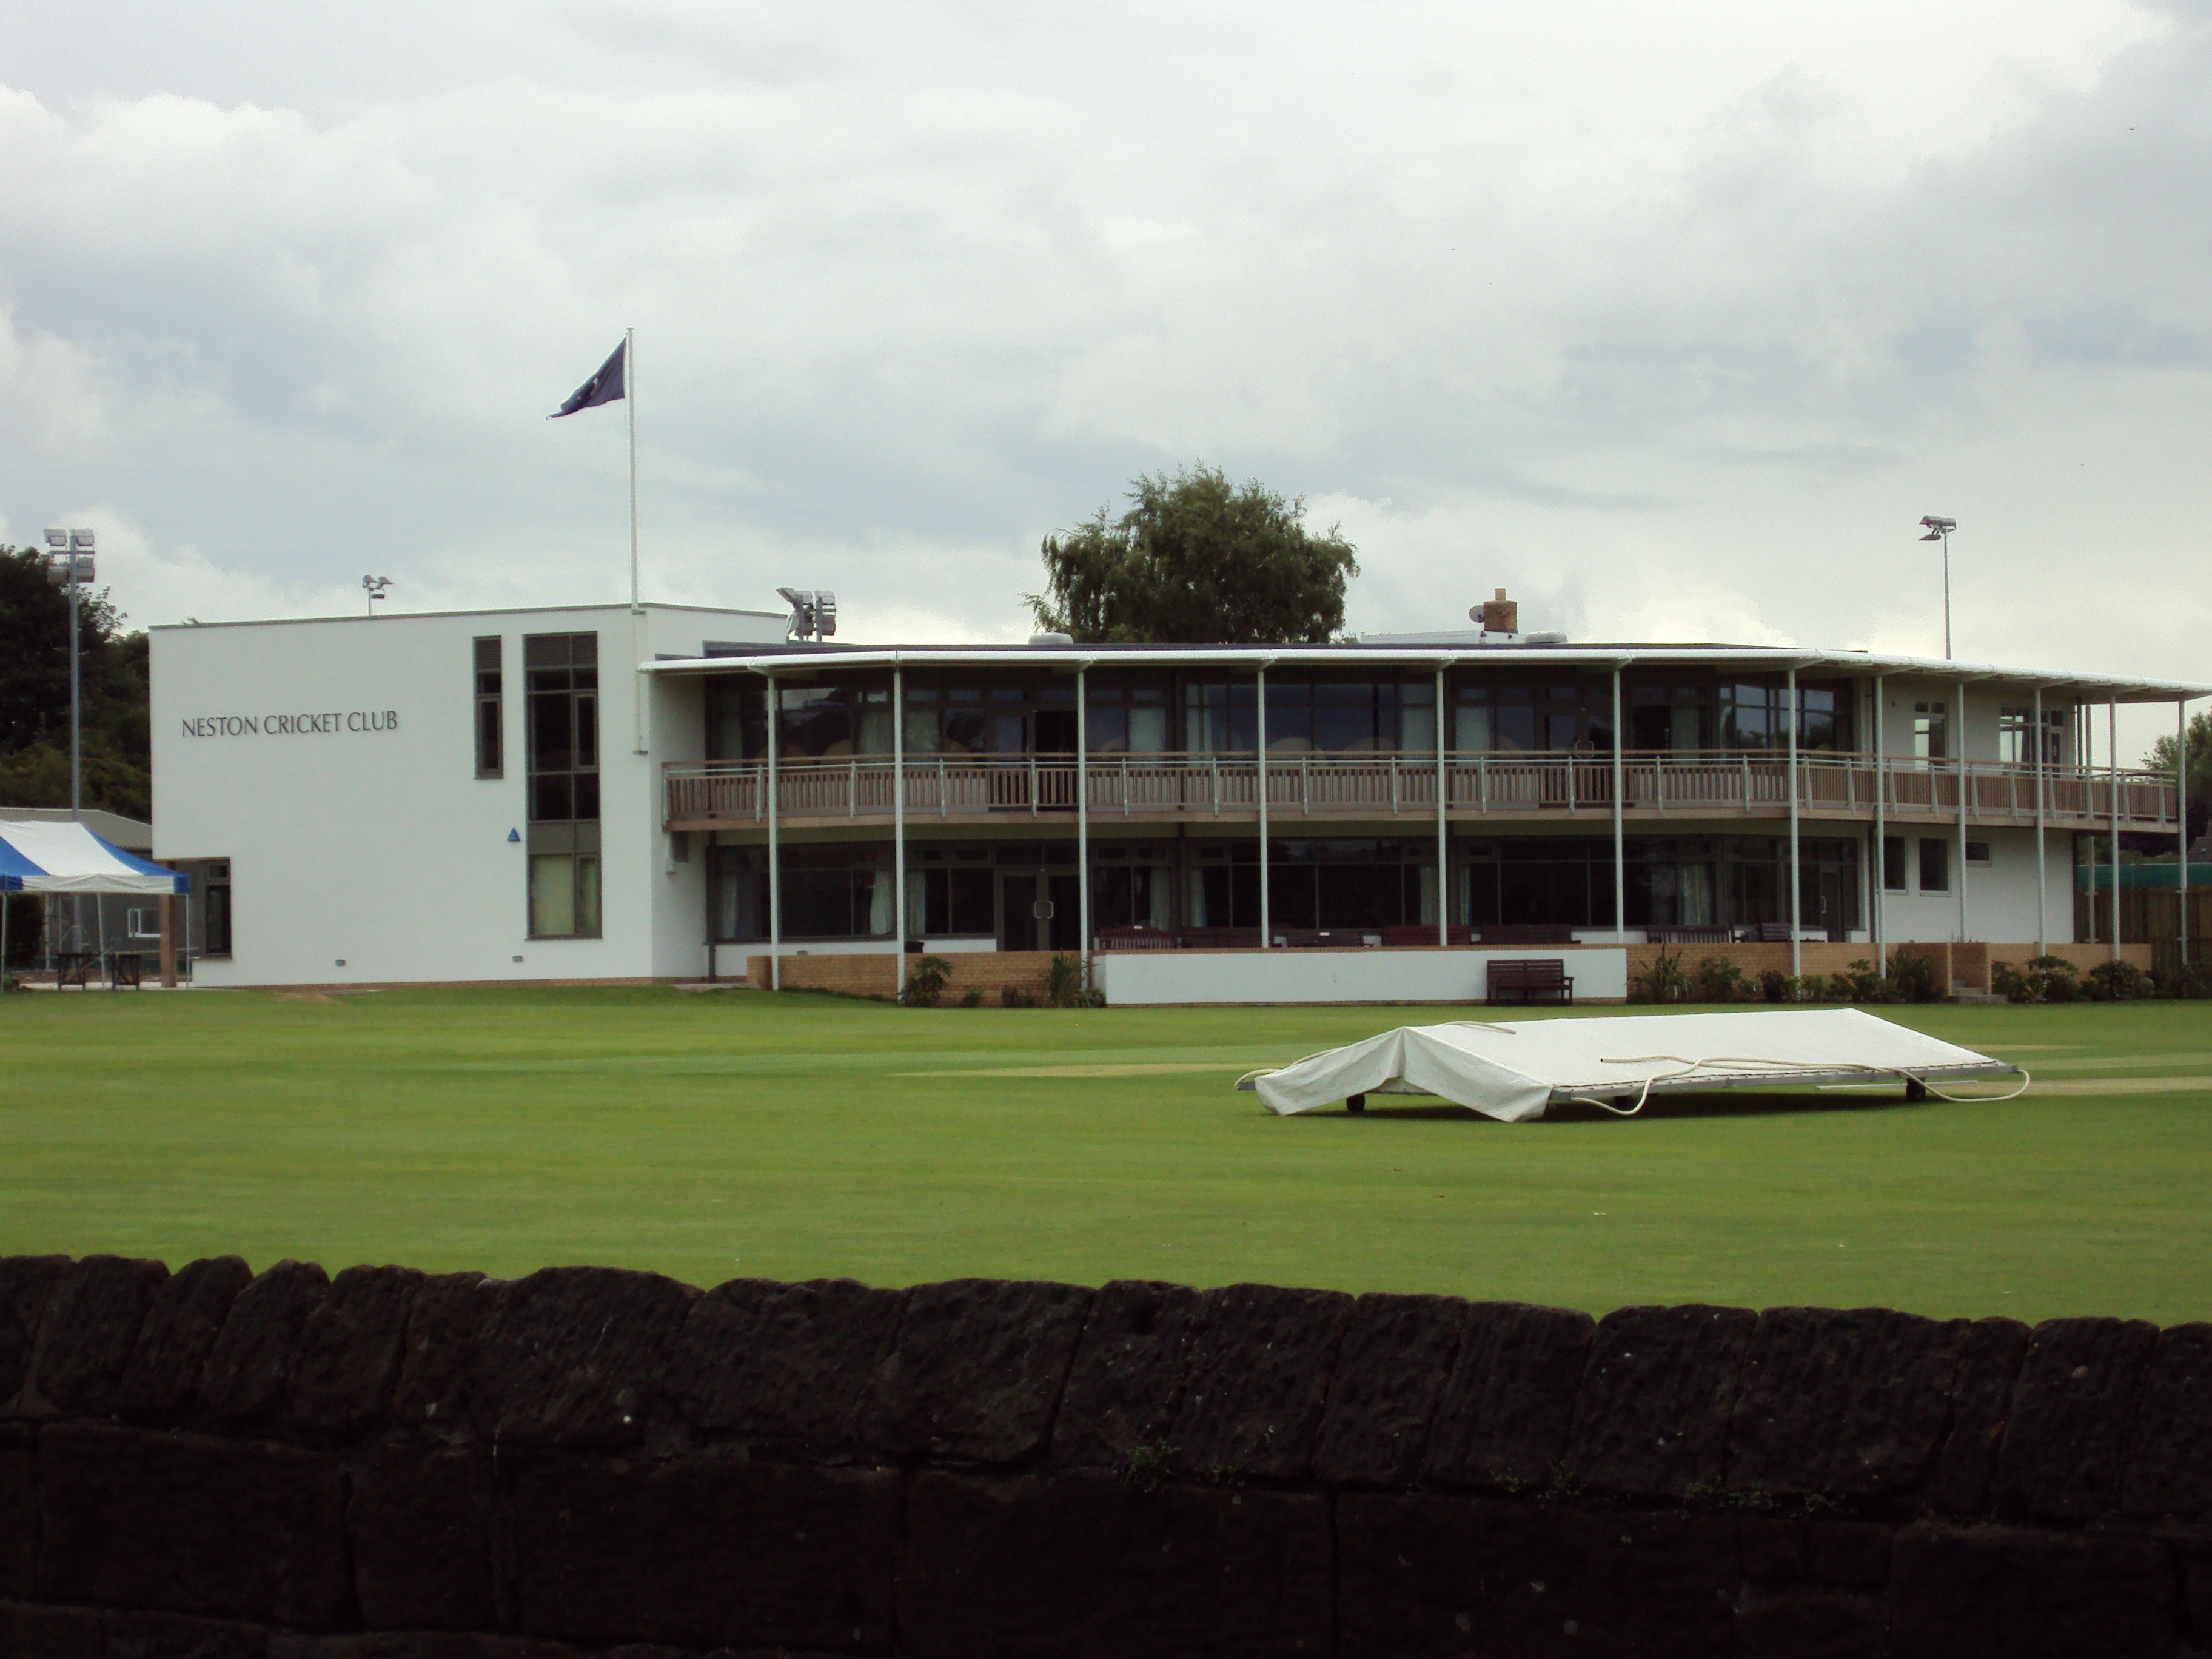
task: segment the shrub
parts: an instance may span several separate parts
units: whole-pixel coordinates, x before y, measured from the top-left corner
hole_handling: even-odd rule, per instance
[[[2093,968],[2087,975],[2087,994],[2093,1001],[2120,1001],[2142,999],[2154,995],[2154,988],[2148,975],[2129,962],[2107,960]]]
[[[1724,1003],[1746,1000],[1751,992],[1749,983],[1741,968],[1732,961],[1718,957],[1707,957],[1700,961],[1695,971],[1696,998],[1701,1002]]]
[[[1036,994],[1022,987],[1009,985],[1002,988],[1000,994],[1000,1006],[1006,1008],[1030,1008],[1039,1006],[1039,999]]]
[[[2160,996],[2179,1000],[2202,1000],[2212,996],[2212,978],[2201,965],[2192,963],[2179,966],[2158,979],[2155,990]]]
[[[1769,969],[1759,971],[1757,979],[1759,1000],[1772,1003],[1786,1002],[1793,1000],[1790,977],[1778,969]]]
[[[1947,999],[1949,987],[1942,985],[1941,970],[1934,957],[1924,951],[1902,947],[1892,954],[1888,978],[1898,1000],[1909,1003],[1931,1003]]]
[[[1631,979],[1629,1001],[1644,1003],[1680,1003],[1688,1001],[1693,991],[1692,982],[1682,967],[1682,953],[1679,949],[1670,955],[1662,945],[1656,958]]]
[[[909,972],[900,1000],[908,1006],[938,1006],[951,973],[951,964],[938,956],[923,954],[917,958]]]
[[[2045,955],[2031,959],[2027,965],[2027,971],[2035,984],[2038,1000],[2050,1003],[2069,1003],[2081,1000],[2082,993],[2076,970],[2071,963],[2057,956]]]
[[[977,1008],[982,1006],[985,1000],[982,991],[979,988],[971,987],[962,996],[959,1006],[964,1008]]]
[[[1079,957],[1059,952],[1054,956],[1047,971],[1043,996],[1045,1006],[1059,1008],[1104,1006],[1104,993],[1085,983],[1084,966]]]
[[[1845,972],[1833,976],[1832,985],[1843,985],[1844,1000],[1858,1004],[1893,1002],[1897,1000],[1895,991],[1887,980],[1876,971],[1869,959],[1855,959]]]
[[[2038,1000],[2038,988],[2032,974],[2002,961],[1991,961],[1990,971],[1991,992],[2014,1004],[2028,1004]]]

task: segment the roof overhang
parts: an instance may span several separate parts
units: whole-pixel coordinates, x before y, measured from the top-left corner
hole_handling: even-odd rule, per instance
[[[1605,672],[1619,668],[1682,666],[1778,673],[1791,669],[1853,678],[1894,676],[1978,683],[2066,694],[2081,702],[2158,702],[2212,696],[2212,684],[2098,675],[2074,675],[1992,664],[1790,647],[1601,644],[1507,647],[1472,647],[1463,644],[1431,646],[1297,645],[1197,647],[1006,646],[787,647],[697,659],[665,659],[641,665],[644,672],[673,678],[737,672],[799,677],[827,671],[951,666],[1040,669],[1070,673],[1080,668],[1214,665],[1245,672],[1294,667],[1389,666],[1425,670],[1468,665]]]

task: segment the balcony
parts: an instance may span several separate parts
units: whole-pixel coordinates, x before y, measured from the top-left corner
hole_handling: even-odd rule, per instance
[[[1003,823],[1021,817],[1072,822],[1076,813],[1079,774],[1072,757],[986,757],[959,756],[909,759],[900,783],[889,757],[792,761],[777,769],[778,821],[815,828],[842,821],[888,825],[900,787],[909,824]],[[1435,756],[1313,754],[1273,755],[1267,767],[1267,807],[1273,824],[1435,817],[1440,775]],[[1241,823],[1257,819],[1260,771],[1254,756],[1097,756],[1088,763],[1088,808],[1093,821]],[[1449,819],[1566,823],[1612,814],[1614,776],[1612,757],[1568,754],[1447,754],[1442,762]],[[1787,761],[1768,755],[1642,753],[1624,757],[1624,809],[1637,824],[1670,820],[1787,817],[1790,781]],[[1798,807],[1802,817],[1872,822],[1879,788],[1887,818],[1903,823],[1956,823],[1961,782],[1959,763],[1893,760],[1878,771],[1872,756],[1820,754],[1800,760]],[[766,766],[744,763],[672,763],[665,767],[665,827],[700,830],[766,823]],[[1969,761],[1964,776],[1970,826],[2034,824],[2038,772],[2033,766]],[[2114,807],[2110,773],[2056,765],[2043,769],[2044,811],[2047,825],[2067,830],[2108,827]],[[2132,830],[2175,829],[2175,786],[2170,775],[2122,770],[2118,788],[2120,825]]]

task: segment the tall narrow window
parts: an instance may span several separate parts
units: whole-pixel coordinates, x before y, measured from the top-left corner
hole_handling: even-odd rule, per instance
[[[233,953],[231,866],[228,860],[211,861],[205,866],[204,886],[203,955],[229,957]]]
[[[481,780],[502,776],[502,640],[495,636],[474,639],[476,776]]]
[[[529,834],[528,912],[530,933],[536,938],[597,937],[601,933],[601,902],[597,658],[596,634],[525,635]]]
[[[1942,701],[1916,702],[1913,725],[1913,752],[1916,757],[1923,760],[1941,760],[1947,755],[1947,705]]]
[[[1919,890],[1923,892],[1948,892],[1950,887],[1948,870],[1948,842],[1941,839],[1923,838],[1919,841]]]
[[[1909,891],[1906,840],[1904,836],[1885,836],[1882,841],[1882,879],[1885,890]]]

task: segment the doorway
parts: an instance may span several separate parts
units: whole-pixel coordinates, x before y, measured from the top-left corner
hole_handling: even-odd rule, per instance
[[[1081,950],[1079,877],[1072,870],[1028,869],[1000,872],[999,902],[999,947],[1003,951],[1076,951]]]

